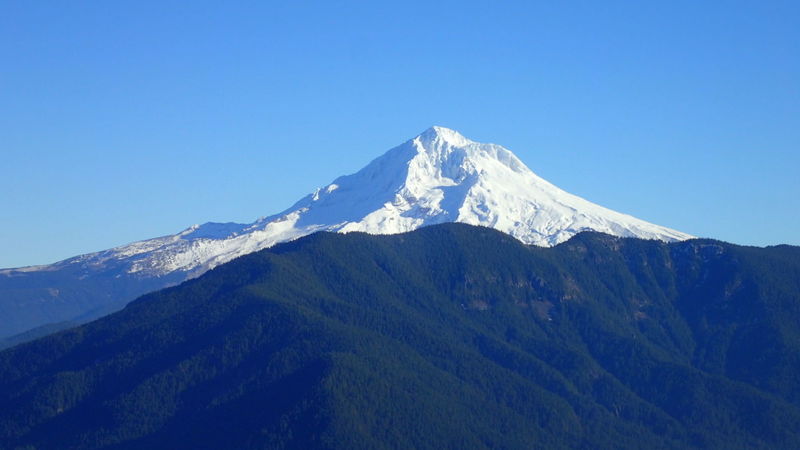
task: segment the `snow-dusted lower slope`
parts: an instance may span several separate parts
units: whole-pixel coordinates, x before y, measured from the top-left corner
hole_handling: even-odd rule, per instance
[[[528,244],[551,246],[564,241],[580,231],[593,230],[613,235],[670,241],[688,239],[692,236],[607,209],[561,190],[535,174],[510,151],[498,145],[473,142],[455,131],[440,127],[432,127],[413,139],[389,151],[355,174],[342,177],[302,199],[282,213],[261,219],[251,224],[211,223],[191,227],[175,235],[138,242],[109,250],[80,256],[51,265],[17,270],[54,270],[65,265],[79,264],[87,269],[101,268],[111,263],[125,267],[126,272],[146,277],[159,276],[178,271],[194,276],[236,257],[321,230],[342,232],[359,231],[377,234],[388,234],[408,231],[427,225],[445,222],[461,222],[492,227],[509,234]]]

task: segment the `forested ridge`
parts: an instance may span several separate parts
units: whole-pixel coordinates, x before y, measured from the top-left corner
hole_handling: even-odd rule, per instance
[[[141,297],[121,311],[91,323],[0,352],[0,449],[102,448],[342,448],[799,448],[800,438],[800,247],[753,248],[702,239],[668,244],[585,232],[553,248],[529,247],[495,230],[459,224],[444,224],[393,236],[319,233],[239,258],[194,280]]]

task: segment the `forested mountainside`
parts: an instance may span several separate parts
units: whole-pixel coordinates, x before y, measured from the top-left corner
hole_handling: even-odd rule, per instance
[[[94,322],[0,352],[0,448],[239,448],[798,448],[800,442],[800,247],[749,248],[706,239],[667,243],[584,232],[552,248],[530,247],[499,231],[461,224],[442,224],[394,236],[318,233],[235,259],[181,285],[145,295],[118,312]]]

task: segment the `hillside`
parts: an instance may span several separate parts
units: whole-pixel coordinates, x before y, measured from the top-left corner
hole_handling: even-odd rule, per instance
[[[705,239],[666,243],[584,232],[553,248],[530,247],[496,230],[460,224],[443,224],[393,236],[319,233],[235,259],[179,286],[148,294],[108,317],[0,353],[0,448],[343,448],[798,448],[800,440],[800,247],[750,248]]]

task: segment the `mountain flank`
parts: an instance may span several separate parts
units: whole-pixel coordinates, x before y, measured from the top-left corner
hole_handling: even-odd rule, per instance
[[[670,243],[585,232],[551,248],[530,246],[495,230],[461,224],[443,224],[395,235],[318,233],[238,258],[177,286],[149,294],[100,320],[0,352],[0,448],[253,448],[798,448],[800,441],[800,247],[750,248],[704,239]]]

